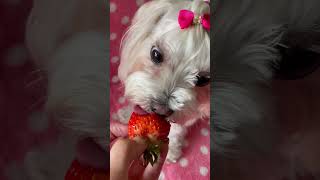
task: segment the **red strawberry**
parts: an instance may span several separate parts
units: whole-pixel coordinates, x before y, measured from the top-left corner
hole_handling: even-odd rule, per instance
[[[143,114],[143,115],[133,112],[129,121],[128,126],[128,134],[130,139],[131,139],[137,136],[143,137],[148,139],[148,147],[146,151],[144,153],[144,159],[152,165],[156,162],[160,154],[160,149],[161,143],[162,143],[168,139],[167,137],[169,133],[171,124],[162,117],[155,114]]]
[[[78,160],[74,160],[66,173],[65,176],[64,180],[80,180],[78,179],[85,180],[105,180],[109,179],[109,174],[103,169],[94,169],[96,168],[86,166],[79,163]]]

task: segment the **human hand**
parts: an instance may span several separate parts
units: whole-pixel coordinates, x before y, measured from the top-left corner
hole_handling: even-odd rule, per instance
[[[123,137],[127,137],[128,135],[128,126],[125,124],[123,124],[119,122],[114,121],[110,121],[110,150],[112,146],[116,141],[117,139]]]
[[[161,148],[161,153],[159,158],[157,162],[152,166],[149,164],[145,164],[143,158],[141,156],[147,147],[147,145],[142,138],[136,138],[132,140],[125,138],[119,138],[114,144],[111,149],[110,154],[110,179],[113,180],[157,180],[159,176],[167,154],[168,150],[168,142],[163,144]]]

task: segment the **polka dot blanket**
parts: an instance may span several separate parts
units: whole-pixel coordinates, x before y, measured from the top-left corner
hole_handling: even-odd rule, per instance
[[[209,124],[205,121],[198,121],[200,122],[190,129],[183,151],[183,155],[177,163],[165,164],[160,175],[160,180],[206,180],[210,179],[210,145]],[[127,28],[136,10],[147,1],[141,0],[130,0],[125,1],[121,0],[111,0],[110,3],[110,72],[110,105],[111,103],[110,110],[111,120],[118,120],[117,115],[118,111],[126,110],[127,106],[127,102],[123,95],[123,89],[117,76],[117,69],[120,61],[119,52],[119,48],[122,36]]]

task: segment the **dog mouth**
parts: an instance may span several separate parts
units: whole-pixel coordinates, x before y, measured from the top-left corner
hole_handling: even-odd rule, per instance
[[[140,115],[144,115],[149,114],[148,112],[143,109],[140,105],[135,105],[133,111],[136,113]]]
[[[145,110],[139,105],[135,105],[133,109],[133,112],[138,113],[136,114],[143,115],[152,114],[155,112],[148,112]],[[167,121],[173,123],[174,123],[176,122],[167,116],[163,115],[161,115],[157,114],[157,115],[162,117],[163,118]]]

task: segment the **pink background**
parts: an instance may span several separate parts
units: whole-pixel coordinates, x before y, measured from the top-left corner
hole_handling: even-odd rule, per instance
[[[210,179],[210,137],[208,121],[201,121],[190,129],[184,149],[182,158],[176,164],[165,164],[162,171],[159,179],[174,180],[205,180]],[[111,89],[110,96],[110,114],[112,120],[117,120],[116,112],[122,108],[126,108],[127,103],[123,97],[123,90],[121,85],[117,76],[117,68],[119,64],[119,47],[122,35],[127,28],[135,12],[139,6],[145,2],[144,0],[111,0],[110,3],[110,65],[110,85]]]

